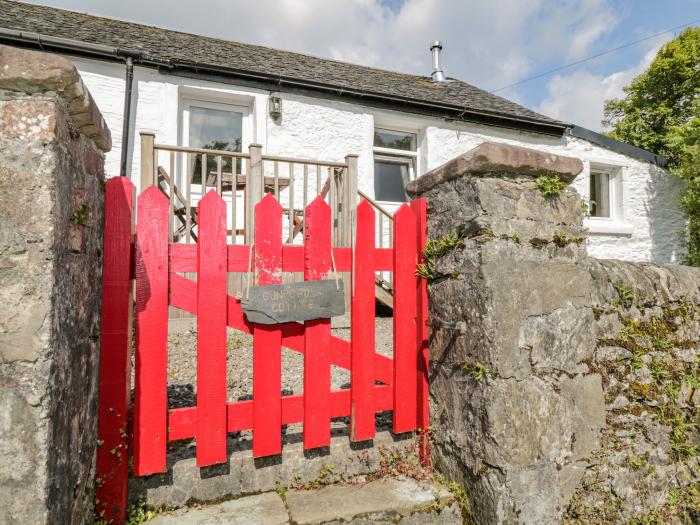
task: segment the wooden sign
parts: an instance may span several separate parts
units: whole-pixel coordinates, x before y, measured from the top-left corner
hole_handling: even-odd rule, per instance
[[[242,298],[241,305],[248,321],[261,324],[272,324],[328,318],[345,314],[344,290],[342,280],[318,280],[279,285],[269,285],[252,287],[247,291],[248,299]]]

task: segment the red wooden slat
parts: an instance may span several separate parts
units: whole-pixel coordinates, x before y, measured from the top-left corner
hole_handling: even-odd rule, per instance
[[[210,191],[200,201],[198,207],[197,276],[198,299],[197,314],[197,413],[196,462],[199,467],[225,462],[227,457],[226,448],[227,420],[226,341],[227,319],[227,287],[226,204],[215,191]]]
[[[171,272],[196,272],[196,244],[170,244],[170,262]],[[229,272],[248,272],[250,246],[244,245],[230,245],[227,247],[228,253],[228,260],[227,267]],[[304,246],[283,245],[283,272],[304,272]],[[352,254],[350,248],[333,248],[337,272],[350,272],[352,263]],[[393,252],[389,249],[384,249],[377,270],[391,271]]]
[[[375,214],[373,207],[364,199],[357,207],[357,220],[353,274],[353,295],[351,309],[351,395],[352,403],[350,436],[353,441],[372,439],[375,434],[375,414],[373,410],[373,399],[375,375],[374,371],[375,359],[375,281],[374,274]]]
[[[425,467],[430,467],[430,443],[428,429],[430,425],[429,406],[429,386],[428,381],[429,367],[428,328],[426,324],[428,313],[427,280],[416,275],[417,297],[416,324],[416,342],[418,354],[417,395],[418,409],[418,428],[422,430],[420,436],[419,459]],[[427,204],[425,199],[414,199],[410,204],[416,218],[416,229],[417,257],[421,262],[427,236]]]
[[[352,268],[352,248],[333,248],[334,259],[335,263],[335,267],[337,272],[350,272]]]
[[[169,410],[170,441],[190,438],[194,437],[196,425],[196,407],[188,407]],[[241,401],[228,404],[228,428],[229,432],[248,430],[252,428],[253,414],[253,401]],[[290,424],[302,422],[303,418],[303,395],[282,397],[282,424]],[[349,416],[351,409],[351,395],[349,390],[330,392],[330,414],[332,418]],[[373,403],[372,412],[391,410],[393,402],[393,392],[391,387],[385,386],[374,386]]]
[[[417,370],[418,358],[416,344],[416,306],[417,290],[415,274],[417,261],[416,222],[414,211],[404,203],[394,215],[394,353],[394,405],[393,428],[396,433],[414,430],[417,426]]]
[[[172,273],[181,272],[189,272],[193,273],[197,271],[197,248],[196,244],[169,244],[169,260],[170,270]]]
[[[151,185],[138,199],[136,254],[136,346],[135,369],[134,436],[134,456],[133,467],[135,475],[141,476],[166,471],[167,417],[167,333],[168,311],[168,198],[157,188]]]
[[[281,353],[282,333],[279,325],[261,325],[255,324],[253,330],[254,337],[253,368],[253,456],[258,457],[279,454],[281,450]],[[258,272],[258,285],[277,284],[282,283],[282,250],[281,241],[282,231],[281,220],[282,208],[271,194],[267,194],[255,209],[255,267]]]
[[[376,248],[375,251],[374,263],[374,267],[375,271],[394,271],[393,259],[394,251],[390,248]]]
[[[331,336],[330,319],[317,319],[305,322],[304,383],[304,426],[303,430],[304,448],[312,448],[330,445],[330,364],[328,351]],[[324,279],[331,270],[331,209],[320,195],[305,209],[304,252],[305,262],[304,279],[308,281]]]
[[[135,198],[135,187],[125,176],[108,179],[105,189],[105,225],[104,234],[101,339],[98,424],[97,475],[97,516],[108,522],[123,523],[126,515],[128,470],[127,427],[129,413],[132,323],[132,305],[130,276],[132,263],[133,205]]]
[[[227,247],[228,251],[228,272],[248,272],[250,263],[250,246],[246,245],[231,245]]]

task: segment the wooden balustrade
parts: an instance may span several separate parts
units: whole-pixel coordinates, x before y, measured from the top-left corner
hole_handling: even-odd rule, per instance
[[[266,193],[273,193],[283,206],[285,214],[285,242],[291,244],[299,241],[304,228],[304,215],[307,205],[319,195],[330,205],[332,213],[333,245],[343,247],[351,247],[354,216],[357,203],[357,155],[347,155],[344,162],[323,161],[262,154],[262,145],[251,143],[247,153],[160,144],[156,143],[155,133],[141,131],[141,190],[154,183],[168,197],[170,204],[170,242],[197,242],[197,210],[199,200],[212,189],[222,196],[230,209],[226,232],[232,244],[251,242],[255,219],[253,211]]]

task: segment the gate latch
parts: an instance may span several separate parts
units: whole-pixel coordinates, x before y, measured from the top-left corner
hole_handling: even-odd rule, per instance
[[[447,321],[437,318],[433,317],[426,321],[426,325],[438,329],[452,330],[458,333],[456,334],[458,335],[466,332],[466,321]]]

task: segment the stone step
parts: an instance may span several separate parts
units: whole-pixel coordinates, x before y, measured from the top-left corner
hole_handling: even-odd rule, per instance
[[[447,489],[436,483],[404,479],[386,478],[358,485],[332,485],[314,490],[291,490],[284,493],[269,492],[196,508],[184,508],[171,512],[158,514],[148,525],[289,525],[352,524],[356,525],[389,524],[419,525],[424,524],[450,525],[463,523],[460,508],[455,498]]]

